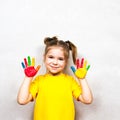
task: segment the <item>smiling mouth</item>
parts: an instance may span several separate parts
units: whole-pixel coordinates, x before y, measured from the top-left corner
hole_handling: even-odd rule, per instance
[[[51,66],[52,69],[58,69],[60,67]]]

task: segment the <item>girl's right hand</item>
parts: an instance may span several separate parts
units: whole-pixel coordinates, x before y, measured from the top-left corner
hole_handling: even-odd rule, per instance
[[[24,58],[24,62],[21,63],[24,70],[25,75],[28,77],[34,77],[37,73],[40,68],[40,65],[38,65],[35,69],[34,65],[35,67],[35,58],[32,58],[32,62],[30,56],[28,56],[26,60],[26,58]]]

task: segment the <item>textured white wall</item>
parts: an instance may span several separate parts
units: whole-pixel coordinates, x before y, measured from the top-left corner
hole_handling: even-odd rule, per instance
[[[94,102],[90,105],[84,105],[75,101],[76,109],[76,120],[120,120],[120,96],[119,92],[120,88],[120,52],[119,54],[120,48],[120,0],[59,0],[61,1],[53,0],[18,0],[20,1],[12,0],[1,0],[0,3],[0,68],[1,66],[0,73],[0,120],[32,120],[32,115],[34,103],[30,103],[24,106],[17,105],[16,99],[17,93],[24,76],[22,68],[20,64],[24,57],[30,55],[36,57],[37,63],[39,63],[43,66],[42,58],[43,48],[43,38],[47,36],[51,36],[56,35],[60,38],[64,40],[70,40],[76,44],[78,48],[80,57],[84,56],[88,60],[91,65],[91,67],[88,73],[87,78],[93,92],[94,98]],[[40,73],[45,70],[42,67]]]

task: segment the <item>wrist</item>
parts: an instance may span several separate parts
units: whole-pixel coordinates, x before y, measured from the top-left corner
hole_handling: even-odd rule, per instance
[[[80,78],[77,80],[81,81],[85,81],[87,79],[85,78]]]
[[[29,81],[33,79],[33,77],[29,77],[25,75],[25,80],[29,80]]]

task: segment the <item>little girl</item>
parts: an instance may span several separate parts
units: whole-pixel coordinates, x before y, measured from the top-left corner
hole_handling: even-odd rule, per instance
[[[70,51],[72,52],[73,62],[75,65],[76,61],[76,57],[77,53],[76,46],[72,43],[69,41],[64,41],[60,40],[59,41],[57,37],[48,38],[50,37],[44,39],[44,42],[46,46],[45,49],[44,58],[44,62],[46,67],[46,71],[48,71],[43,75],[39,75],[34,78],[40,67],[39,65],[35,70],[34,63],[34,59],[31,60],[28,56],[28,60],[24,59],[24,63],[22,63],[22,65],[24,69],[25,77],[21,86],[19,90],[17,100],[19,104],[23,105],[28,103],[31,101],[35,100],[34,116],[34,120],[74,120],[75,118],[75,113],[73,97],[78,101],[79,101],[86,104],[90,104],[92,101],[92,94],[86,79],[85,78],[87,72],[87,68],[86,70],[85,67],[78,69],[78,64],[80,63],[77,63],[77,70],[73,70],[79,82],[80,83],[76,82],[75,78],[63,72],[65,68],[67,65]]]

